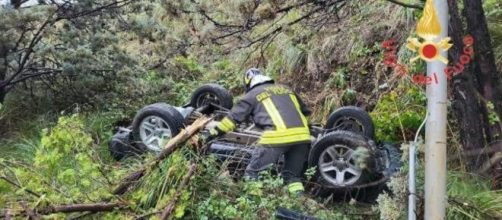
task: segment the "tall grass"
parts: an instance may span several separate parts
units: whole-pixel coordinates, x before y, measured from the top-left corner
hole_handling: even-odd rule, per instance
[[[502,219],[502,190],[491,190],[489,186],[489,181],[473,174],[460,172],[450,172],[448,178],[448,184],[447,188],[448,198],[448,204],[447,215],[448,219],[480,219]]]

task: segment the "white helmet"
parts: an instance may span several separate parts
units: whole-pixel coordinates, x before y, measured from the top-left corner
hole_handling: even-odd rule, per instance
[[[245,86],[247,90],[248,90],[259,84],[266,82],[273,82],[273,81],[270,77],[263,75],[261,71],[259,69],[255,68],[250,68],[245,72],[244,79]]]

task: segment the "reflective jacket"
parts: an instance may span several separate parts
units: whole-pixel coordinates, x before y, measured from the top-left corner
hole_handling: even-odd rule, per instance
[[[249,117],[251,117],[256,126],[264,130],[259,142],[259,144],[273,146],[295,143],[306,142],[310,142],[310,133],[306,116],[310,115],[310,112],[305,105],[295,93],[285,86],[271,83],[265,83],[256,86],[249,90],[243,98],[232,108],[230,112],[218,125],[217,129],[225,133],[231,131],[236,127],[236,123],[244,122]]]

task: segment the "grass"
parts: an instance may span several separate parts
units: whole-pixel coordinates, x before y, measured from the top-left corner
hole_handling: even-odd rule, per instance
[[[459,172],[449,172],[448,177],[448,192],[449,197],[448,201],[449,205],[447,212],[448,219],[502,219],[502,191],[498,190],[490,190],[489,180],[469,173]]]

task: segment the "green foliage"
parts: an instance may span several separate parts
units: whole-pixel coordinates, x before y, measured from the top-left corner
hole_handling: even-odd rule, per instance
[[[100,165],[94,161],[93,157],[94,151],[92,148],[92,137],[85,130],[83,122],[76,115],[69,117],[61,117],[58,122],[57,126],[50,131],[44,130],[42,136],[40,145],[35,153],[34,162],[34,167],[39,175],[45,176],[47,182],[52,182],[58,191],[63,192],[64,197],[62,198],[58,195],[48,196],[49,199],[63,199],[67,198],[66,202],[79,201],[94,201],[109,194],[103,185],[92,184],[95,180],[100,179],[104,181],[100,169]],[[40,188],[32,181],[26,186],[30,188]],[[18,176],[29,173],[19,171]],[[68,155],[71,155],[74,159],[69,160]]]
[[[419,87],[400,84],[397,89],[381,96],[374,110],[370,114],[375,124],[376,130],[376,136],[378,140],[389,141],[398,141],[411,140],[423,120],[425,116],[425,94]]]
[[[342,96],[343,103],[346,105],[350,105],[356,102],[357,96],[356,98],[357,93],[356,91],[350,88],[349,88],[345,90]]]
[[[26,197],[27,201],[37,201],[43,204],[54,204],[81,203],[99,201],[110,197],[111,181],[115,181],[121,172],[111,169],[102,163],[96,149],[93,138],[81,116],[74,115],[60,117],[56,126],[50,129],[43,129],[39,142],[26,143],[34,146],[32,161],[27,158],[23,161],[14,159],[4,160],[0,163],[2,175],[23,187],[9,193],[2,194],[0,202],[15,201],[14,195],[19,195]],[[29,197],[24,189],[29,189],[44,197],[38,198]],[[2,182],[3,187],[6,182]]]
[[[380,83],[382,71],[375,58],[377,41],[396,36],[396,29],[411,28],[410,19],[419,17],[420,10],[408,10],[383,1],[349,2],[339,23],[318,26],[311,22],[300,22],[292,26],[284,25],[303,16],[304,9],[293,9],[284,16],[277,16],[276,10],[301,1],[267,1],[233,0],[227,2],[201,1],[197,4],[188,0],[166,1],[141,1],[119,8],[70,21],[63,19],[49,26],[42,39],[33,49],[31,67],[57,71],[47,77],[37,77],[12,89],[0,111],[1,148],[0,174],[19,183],[21,189],[0,179],[0,207],[19,208],[18,200],[27,201],[30,206],[82,202],[96,202],[112,198],[109,191],[123,176],[155,156],[147,155],[142,158],[130,158],[119,163],[110,158],[107,145],[117,121],[129,123],[136,110],[146,104],[163,101],[176,105],[185,104],[196,87],[207,82],[216,82],[232,90],[235,95],[242,92],[242,71],[251,66],[259,66],[269,75],[306,93],[316,113],[312,116],[314,121],[323,121],[338,106],[360,100],[361,88],[370,88],[358,73],[362,73]],[[265,173],[261,182],[238,181],[213,157],[202,157],[188,148],[183,148],[152,170],[126,195],[120,198],[130,204],[130,209],[92,216],[101,219],[126,219],[161,211],[173,198],[190,162],[198,162],[197,172],[187,188],[181,190],[174,214],[179,219],[216,219],[220,218],[253,219],[271,219],[278,205],[327,219],[349,219],[366,218],[346,212],[360,213],[360,205],[322,204],[307,198],[294,198],[287,193],[281,178]],[[377,140],[401,141],[410,139],[425,115],[425,95],[418,87],[403,84],[380,97],[372,114],[377,130]],[[448,188],[451,199],[447,217],[455,219],[473,219],[500,218],[501,192],[490,191],[485,182],[463,174],[451,174]],[[0,45],[15,53],[0,58],[0,73],[12,74],[17,66],[18,55],[27,50],[14,50],[16,40],[27,30],[25,37],[18,42],[24,48],[34,33],[56,8],[47,5],[15,10],[0,9]],[[223,38],[224,45],[212,44],[213,38],[234,30],[235,26],[218,32],[216,25],[197,13],[201,8],[220,23],[238,26],[263,20],[267,22],[238,34],[247,43],[278,26],[282,28],[272,41],[243,48],[235,39]],[[400,174],[389,183],[392,193],[385,194],[377,201],[382,219],[399,219],[405,215],[406,174]],[[484,2],[497,61],[501,60],[500,2],[488,0]],[[79,1],[72,6],[77,10],[89,9],[107,1]],[[401,47],[398,53],[401,62],[405,63],[415,54]],[[424,62],[415,62],[409,70],[413,73],[424,72]],[[489,102],[490,123],[501,122]],[[81,112],[77,115],[58,117],[61,111],[70,112]],[[41,194],[41,199],[28,194],[26,188]],[[315,174],[315,168],[310,168],[306,175],[309,179]],[[420,167],[418,185],[423,185],[423,173]],[[68,218],[72,216],[56,215],[52,218]],[[369,20],[382,21],[368,24]]]
[[[333,74],[332,72],[332,77],[330,77],[326,83],[328,87],[333,88],[345,88],[345,87],[347,84],[347,74],[349,74],[349,69],[345,67],[340,67],[342,68],[338,68]]]
[[[194,56],[182,57],[184,56],[176,56],[174,59],[176,65],[180,66],[180,69],[185,70],[179,74],[183,74],[183,77],[189,77],[192,75],[199,75],[205,72],[205,71],[202,65],[200,65]]]
[[[368,47],[364,45],[356,44],[352,49],[350,52],[349,56],[349,60],[354,62],[358,59],[365,57],[371,53],[372,52],[371,48]]]
[[[486,106],[488,110],[488,117],[489,123],[490,125],[494,125],[498,123],[500,123],[500,119],[498,115],[495,111],[494,104],[492,102],[488,102],[486,105]]]
[[[502,68],[502,11],[502,5],[500,1],[494,0],[488,0],[483,2],[483,6],[487,20],[490,36],[492,39],[492,44],[496,62],[498,67],[499,72]]]
[[[491,189],[488,180],[482,178],[471,174],[459,172],[450,172],[448,176],[448,184],[449,206],[447,214],[449,219],[498,219],[502,218],[502,192],[498,190],[493,192]]]
[[[283,184],[282,178],[273,176],[268,172],[261,173],[261,181],[233,181],[227,170],[222,170],[214,169],[214,159],[210,159],[211,162],[204,162],[204,171],[193,182],[203,181],[206,183],[197,185],[199,194],[192,198],[195,202],[189,209],[193,209],[198,219],[212,219],[224,217],[231,219],[235,218],[252,219],[269,219],[273,218],[276,208],[280,206],[313,215],[322,219],[348,219],[339,211],[340,207],[323,207],[317,202],[306,197],[297,198],[289,195],[286,188]],[[206,192],[206,188],[211,189]]]
[[[502,205],[501,207],[502,193],[500,190],[492,190],[490,187],[490,180],[471,174],[460,171],[448,169],[447,178],[447,202],[446,219],[472,220],[476,219],[500,219],[502,215]],[[377,200],[377,204],[373,209],[379,211],[381,219],[397,220],[405,218],[407,214],[407,198],[408,194],[407,185],[407,173],[409,165],[407,160],[408,156],[404,154],[404,165],[400,172],[393,176],[387,184],[391,192],[381,194]],[[420,145],[417,152],[417,156],[419,160],[416,172],[417,200],[417,208],[423,207],[424,187],[425,174],[423,145]],[[403,152],[407,152],[409,145],[403,144],[402,148]],[[419,217],[423,215],[423,210],[417,209]]]
[[[154,170],[141,180],[137,190],[133,193],[132,198],[135,203],[136,208],[141,208],[146,210],[153,208],[161,209],[166,206],[169,201],[173,196],[176,190],[176,187],[184,176],[186,175],[189,164],[188,155],[190,151],[183,149],[172,154],[169,159],[160,164],[158,169]]]

